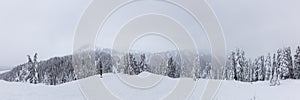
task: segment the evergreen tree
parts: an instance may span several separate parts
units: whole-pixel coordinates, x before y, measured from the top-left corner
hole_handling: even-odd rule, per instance
[[[280,80],[281,73],[280,75],[280,70],[277,62],[278,60],[277,61],[278,57],[278,55],[276,59],[276,54],[274,54],[273,57],[273,64],[271,72],[272,76],[270,80],[270,85],[273,86],[280,85],[279,78]]]
[[[38,74],[37,70],[38,64],[38,56],[37,58],[38,54],[36,52],[34,55],[34,59],[33,72],[34,76],[33,77],[33,83],[36,84],[38,83]]]
[[[250,77],[251,79],[251,71],[250,73],[251,69],[251,60],[249,59],[245,61],[245,66],[243,68],[243,81],[248,82],[252,81],[251,80]]]
[[[277,54],[277,65],[280,71],[280,79],[285,79],[289,78],[290,73],[289,70],[288,65],[289,67],[288,54],[287,50],[283,49],[278,49]]]
[[[258,59],[257,65],[258,67],[258,80],[263,81],[264,81],[265,76],[265,72],[264,61],[264,56],[260,56]]]
[[[236,68],[235,66],[236,70],[236,76],[237,80],[242,81],[244,80],[244,70],[242,70],[247,68],[245,68],[246,66],[245,61],[246,63],[246,58],[244,56],[245,54],[243,50],[237,49],[236,53],[237,51],[236,57],[237,55],[236,62]]]
[[[167,75],[172,78],[179,78],[180,77],[180,73],[173,58],[174,57],[170,57],[167,64]]]
[[[28,75],[25,80],[26,80],[26,82],[34,83],[35,71],[35,66],[34,61],[33,63],[29,55],[27,55],[28,57],[27,70],[28,68]]]
[[[251,60],[252,59],[249,59],[248,64],[249,78],[249,82],[253,82],[253,72],[254,74],[253,70],[253,66],[254,66]]]
[[[294,78],[293,75],[294,77],[293,73],[293,69],[294,70],[292,57],[291,53],[291,49],[292,48],[288,47],[286,48],[285,49],[285,57],[286,61],[287,65],[286,63],[288,70],[288,74],[286,78]]]
[[[252,72],[252,81],[258,81],[258,78],[259,74],[258,73],[260,69],[259,68],[259,61],[260,60],[256,59],[254,61]]]
[[[28,59],[28,63],[32,63],[32,59],[31,59],[30,55],[27,55]]]
[[[146,71],[150,72],[150,69],[146,66],[148,66],[146,63],[146,55],[145,54],[141,54],[140,56],[141,62],[140,60],[138,67],[139,65],[139,71],[140,73],[144,71]]]
[[[207,62],[203,68],[203,70],[201,70],[200,77],[200,78],[205,79],[210,79],[211,77],[211,73],[210,75],[211,71],[211,64]]]
[[[236,67],[237,65],[235,52],[232,52],[231,54],[230,61],[231,59],[230,63],[231,61],[231,65],[233,68],[233,79],[236,80],[237,80],[237,69],[236,71],[237,68]]]
[[[226,64],[224,68],[223,69],[223,79],[226,80],[232,80],[230,77],[231,69],[230,68],[232,67],[231,64],[230,60],[231,62],[230,57],[228,57],[226,61]]]
[[[194,80],[201,78],[200,77],[201,72],[200,71],[200,66],[201,68],[200,63],[200,56],[196,56],[194,61],[193,64],[193,69],[192,70],[193,76],[192,76]]]
[[[293,70],[294,74],[294,78],[299,79],[300,79],[300,46],[298,46],[296,50],[296,54],[294,56],[294,72]]]
[[[102,77],[103,71],[103,66],[102,61],[99,61],[99,65],[97,66],[99,66],[98,70],[97,70],[100,75],[100,77]]]
[[[271,56],[269,52],[265,60],[265,70],[266,68],[265,76],[265,80],[270,80],[272,75],[271,74],[272,63],[271,62]]]

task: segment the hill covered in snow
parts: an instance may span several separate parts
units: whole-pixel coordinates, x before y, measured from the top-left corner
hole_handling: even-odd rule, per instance
[[[89,85],[92,85],[94,83],[100,86],[102,85],[106,87],[94,88],[98,91],[107,91],[109,88],[110,94],[111,94],[125,100],[139,100],[141,99],[146,100],[161,99],[170,93],[175,86],[176,88],[176,82],[181,79],[173,79],[162,75],[163,80],[158,84],[154,87],[146,89],[137,89],[129,86],[123,83],[119,83],[120,79],[119,80],[118,76],[127,76],[124,74],[104,74],[102,79],[97,75],[87,78],[70,82],[64,84],[56,85],[33,84],[17,82],[12,82],[0,81],[0,96],[2,100],[77,100],[92,99],[86,95],[87,91],[82,91],[82,87],[80,87],[80,84],[86,82],[94,82]],[[281,81],[281,85],[274,87],[270,86],[268,81],[249,83],[234,81],[221,81],[219,89],[214,96],[212,100],[294,100],[300,97],[298,94],[300,91],[300,81],[294,80],[285,80]],[[203,94],[203,91],[207,85],[208,79],[200,79],[196,81],[189,79],[185,79],[181,78],[185,81],[191,84],[196,84],[194,92],[191,94],[189,99],[194,100],[199,100]],[[137,80],[142,80],[145,76],[150,77],[148,76],[161,77],[150,73],[143,73],[140,75],[135,75],[130,77]],[[105,99],[105,97],[110,95],[101,96],[99,93],[98,99]],[[125,92],[117,92],[119,91],[127,91]]]
[[[184,77],[193,77],[192,71],[194,65],[203,66],[209,66],[210,61],[210,56],[206,54],[197,55],[197,54],[186,51],[182,51],[180,55],[178,51],[170,51],[154,53],[132,51],[128,53],[119,52],[109,49],[99,48],[95,50],[83,50],[79,52],[72,55],[68,55],[60,57],[53,57],[47,60],[39,61],[38,62],[37,53],[32,60],[30,56],[28,56],[28,62],[19,65],[13,68],[9,71],[4,73],[0,73],[0,79],[7,81],[14,82],[42,83],[49,85],[55,85],[60,84],[95,75],[101,73],[100,70],[102,70],[102,73],[113,73],[111,72],[122,73],[132,75],[136,75],[144,71],[147,71],[156,74],[169,76],[173,78]],[[195,65],[194,59],[200,59],[201,56],[201,60]],[[200,66],[198,70],[204,70],[204,68],[200,69]],[[182,68],[180,65],[186,66]],[[200,78],[200,75],[196,76]]]

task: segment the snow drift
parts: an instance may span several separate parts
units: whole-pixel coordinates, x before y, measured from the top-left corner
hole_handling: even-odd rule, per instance
[[[145,90],[142,92],[137,92],[133,89],[117,82],[120,81],[116,75],[126,75],[124,74],[105,74],[103,79],[100,78],[99,75],[92,76],[87,78],[59,85],[54,86],[50,85],[38,84],[33,84],[17,82],[12,82],[0,81],[0,96],[2,100],[82,100],[86,99],[83,92],[80,88],[79,82],[86,81],[96,81],[103,84],[107,83],[111,83],[110,86],[114,86],[119,91],[128,91],[126,92],[115,92],[115,90],[110,90],[115,96],[122,97],[121,99],[129,100],[127,99],[136,100],[142,99],[145,100],[151,100],[156,97],[159,98],[163,94],[169,93],[176,84],[173,84],[180,79],[174,79],[163,76],[160,76],[164,79],[157,84],[158,88]],[[270,86],[268,81],[257,82],[251,83],[247,82],[229,81],[223,81],[214,97],[215,100],[291,100],[295,99],[300,98],[298,94],[300,91],[300,81],[294,80],[282,80],[280,86]],[[192,82],[196,83],[195,89],[189,99],[194,100],[199,100],[207,84],[208,80],[201,79],[193,82],[193,79],[185,79],[186,82]],[[130,77],[138,80],[138,79],[151,75],[160,77],[159,75],[155,75],[150,73],[143,73],[140,75],[135,75]],[[108,87],[106,87],[101,89],[106,91]],[[103,97],[98,99],[104,99]]]

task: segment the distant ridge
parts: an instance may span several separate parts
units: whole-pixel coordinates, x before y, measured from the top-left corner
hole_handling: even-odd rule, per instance
[[[0,71],[7,70],[11,70],[12,68],[13,67],[5,66],[0,66]]]

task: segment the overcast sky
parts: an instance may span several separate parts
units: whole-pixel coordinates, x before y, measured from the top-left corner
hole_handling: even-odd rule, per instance
[[[33,54],[38,51],[40,59],[44,60],[54,56],[60,56],[68,54],[72,54],[73,41],[76,28],[81,16],[90,3],[90,0],[9,0],[0,0],[0,44],[1,48],[0,55],[0,66],[14,66],[26,62],[26,54]],[[260,55],[264,55],[269,52],[273,52],[277,49],[284,46],[292,46],[293,54],[294,52],[295,46],[300,45],[300,1],[296,0],[208,0],[208,1],[218,18],[223,29],[226,41],[227,49],[229,51],[235,48],[242,48],[246,51],[247,55],[253,58]]]

